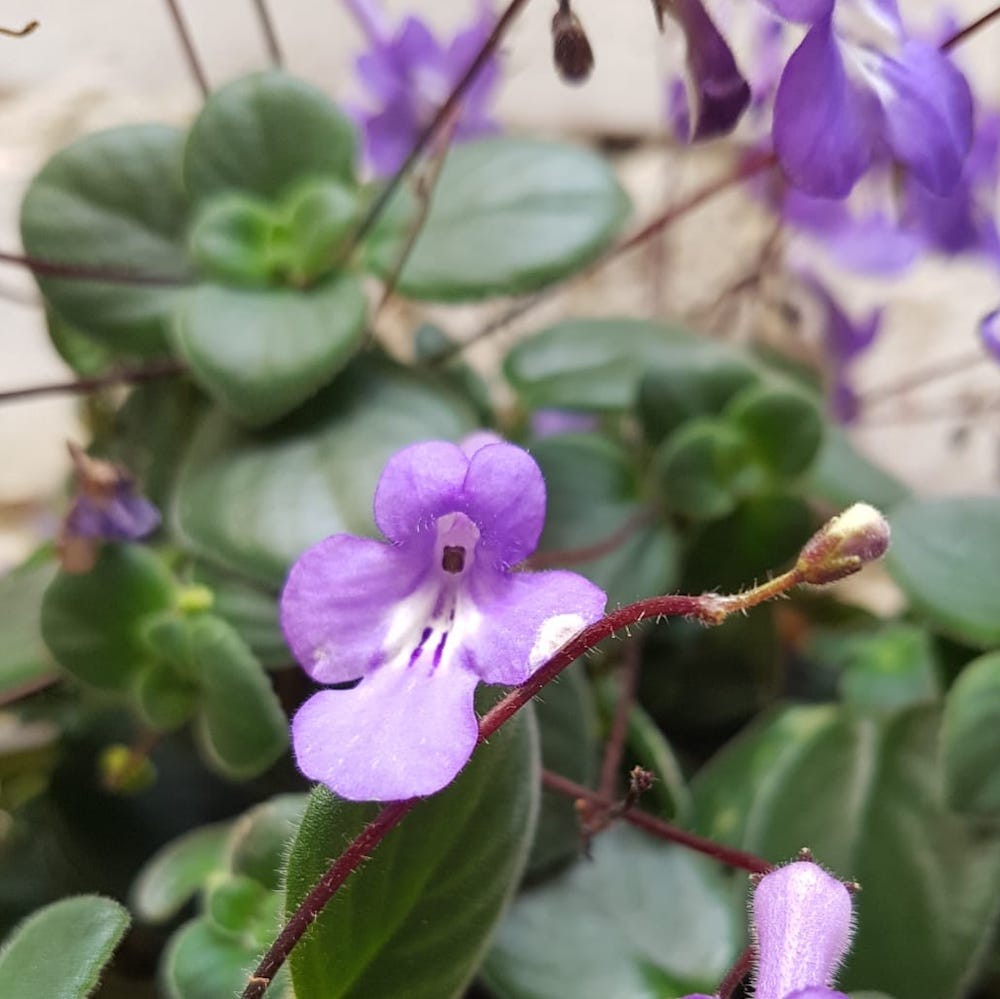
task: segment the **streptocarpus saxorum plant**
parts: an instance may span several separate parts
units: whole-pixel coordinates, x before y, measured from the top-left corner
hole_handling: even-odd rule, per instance
[[[748,7],[750,46],[719,0],[657,0],[645,30],[684,36],[685,56],[669,60],[681,140],[656,154],[686,164],[688,142],[728,136],[718,173],[625,231],[631,208],[614,168],[631,154],[506,134],[498,85],[527,58],[509,28],[529,0],[457,10],[451,31],[430,31],[433,13],[353,0],[361,111],[286,72],[268,71],[220,86],[182,128],[140,124],[84,137],[55,154],[28,186],[21,219],[26,254],[0,253],[38,275],[53,344],[77,373],[91,445],[76,455],[80,487],[59,504],[64,537],[0,580],[0,743],[0,921],[39,909],[0,953],[0,967],[41,996],[75,975],[82,996],[105,970],[111,990],[159,989],[172,999],[291,994],[297,999],[458,999],[606,999],[614,995],[732,995],[754,966],[755,999],[836,999],[863,987],[900,999],[960,999],[987,980],[1000,865],[995,778],[1000,511],[991,497],[923,500],[859,452],[825,413],[862,422],[887,392],[863,388],[867,347],[893,335],[888,301],[861,319],[830,263],[885,275],[939,254],[995,262],[998,160],[994,108],[956,46],[999,15],[944,29],[891,2],[768,0]],[[744,297],[802,328],[790,356],[776,359],[756,308],[739,320],[711,307],[677,316],[577,316],[553,294],[670,230],[714,197],[740,189],[755,195],[770,229],[721,303]],[[549,0],[537,51],[557,52],[548,73],[578,80],[595,55],[594,86],[617,69],[596,13]],[[548,298],[558,321],[501,346],[495,370],[464,352]],[[883,557],[896,591],[888,601],[837,583]],[[747,950],[744,911],[721,866],[759,875]],[[423,312],[421,304],[485,301],[518,298],[495,313]],[[119,906],[92,893],[128,900],[143,929],[107,964],[127,921]],[[587,57],[571,66],[558,43],[587,24]],[[981,326],[979,357],[991,363],[997,340],[992,315]],[[783,295],[804,285],[817,308],[797,313]],[[854,897],[829,871],[858,877],[866,890]],[[773,867],[807,843],[818,857]],[[719,233],[718,261],[741,252]],[[48,935],[46,961],[23,960]]]

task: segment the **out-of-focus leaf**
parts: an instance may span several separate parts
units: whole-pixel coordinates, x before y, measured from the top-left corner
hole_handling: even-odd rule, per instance
[[[827,425],[817,459],[808,476],[808,485],[811,492],[836,507],[847,507],[856,502],[867,502],[887,512],[907,497],[908,491],[905,485],[875,465],[858,450],[843,429],[835,425]]]
[[[41,635],[41,610],[44,593],[56,573],[56,566],[50,555],[40,552],[24,564],[0,576],[0,605],[3,609],[3,625],[0,629],[0,695],[59,674]]]

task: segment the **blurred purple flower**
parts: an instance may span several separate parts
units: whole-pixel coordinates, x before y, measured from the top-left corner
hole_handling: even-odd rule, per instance
[[[1000,308],[986,315],[981,321],[979,330],[981,342],[989,354],[996,360],[1000,362]]]
[[[575,410],[556,408],[541,408],[532,412],[530,420],[530,429],[532,436],[538,439],[569,433],[586,433],[598,429],[600,421],[596,413]]]
[[[853,931],[853,915],[850,894],[845,886],[812,861],[801,860],[779,868],[764,876],[756,886],[751,907],[752,925],[757,961],[757,970],[753,999],[849,999],[831,987],[836,972],[849,948]],[[700,993],[683,999],[713,999]]]
[[[377,0],[345,0],[346,5],[366,36],[370,47],[356,60],[356,72],[369,97],[369,106],[360,113],[368,158],[375,173],[381,176],[393,173],[404,162],[421,130],[427,125],[472,61],[496,23],[488,0],[479,0],[475,20],[446,43],[439,41],[420,18],[409,16],[393,29]],[[489,111],[501,73],[496,58],[485,65],[466,93],[452,135],[459,140],[493,132],[498,129]]]
[[[711,19],[701,0],[669,0],[664,9],[679,22],[686,39],[686,61],[690,88],[678,77],[667,84],[667,117],[675,134],[682,141],[694,141],[722,135],[732,131],[749,105],[751,95],[749,86],[740,71],[728,44]]]
[[[387,542],[339,533],[308,549],[292,567],[281,600],[282,625],[290,647],[306,671],[321,684],[341,684],[361,678],[353,689],[321,690],[303,705],[293,720],[293,744],[300,769],[350,800],[393,800],[434,793],[449,783],[469,760],[479,734],[472,696],[478,683],[520,685],[562,644],[602,614],[606,595],[582,576],[562,571],[530,573],[511,571],[534,551],[545,519],[545,487],[539,468],[526,452],[510,444],[477,441],[464,448],[444,442],[419,443],[394,455],[384,470],[374,498],[374,519]]]
[[[959,181],[963,162],[972,142],[973,106],[971,91],[963,75],[936,46],[908,36],[894,0],[761,0],[778,17],[808,25],[807,34],[784,68],[776,95],[773,133],[775,148],[784,172],[792,184],[811,196],[844,198],[875,161],[888,157],[904,165],[917,183],[938,196],[949,195]]]
[[[859,406],[857,394],[850,381],[850,370],[855,359],[871,347],[880,331],[884,312],[882,308],[874,309],[859,321],[853,320],[821,281],[813,275],[802,275],[803,283],[820,307],[822,314],[822,338],[830,367],[827,393],[831,413],[838,422],[848,423],[857,418]]]

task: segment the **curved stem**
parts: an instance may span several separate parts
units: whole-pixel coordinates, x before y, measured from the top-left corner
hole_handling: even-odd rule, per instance
[[[659,596],[640,601],[612,612],[585,629],[561,648],[523,684],[511,691],[480,719],[477,745],[487,740],[563,670],[578,658],[618,631],[646,620],[680,616],[711,624],[720,624],[732,613],[744,611],[797,585],[802,578],[798,570],[793,569],[766,583],[740,594],[724,596],[716,594]],[[331,865],[290,918],[249,979],[240,999],[259,999],[302,936],[351,873],[363,864],[377,845],[420,800],[415,798],[387,805]],[[650,815],[632,821],[645,828],[662,825]],[[676,835],[691,843],[705,841],[677,829]]]

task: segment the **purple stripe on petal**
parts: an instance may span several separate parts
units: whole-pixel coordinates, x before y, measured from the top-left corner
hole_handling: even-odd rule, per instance
[[[432,794],[451,782],[468,760],[476,744],[478,729],[472,698],[478,678],[459,667],[430,674],[424,669],[405,669],[389,666],[376,671],[351,690],[322,690],[305,702],[292,721],[292,741],[298,766],[307,777],[323,783],[338,796],[354,801],[391,801]]]
[[[851,898],[845,886],[812,861],[799,861],[784,866],[766,875],[756,886],[752,903],[752,915],[758,954],[755,999],[785,999],[798,990],[821,987],[820,997],[828,990],[836,970],[849,948],[853,929]]]
[[[871,163],[874,128],[879,123],[880,115],[877,103],[865,88],[855,86],[847,77],[842,56],[834,37],[830,19],[826,18],[812,27],[786,64],[776,95],[773,132],[776,151],[783,170],[794,185],[809,194],[840,199],[846,196]]]
[[[586,626],[602,617],[607,598],[603,591],[582,576],[566,571],[547,571],[535,573],[480,573],[470,580],[469,594],[482,618],[478,628],[466,641],[465,653],[468,664],[485,683],[521,684],[562,645]]]
[[[953,63],[935,47],[915,40],[907,40],[897,58],[872,55],[867,68],[886,114],[886,138],[896,157],[908,167],[917,180],[935,194],[946,195],[954,189],[960,179],[965,158],[971,146],[973,133],[973,100],[967,81]]]
[[[722,135],[733,130],[749,104],[751,95],[749,86],[738,68],[731,49],[709,16],[700,0],[673,0],[671,10],[681,23],[687,41],[687,64],[693,87],[695,109],[692,138],[696,140]]]
[[[401,549],[374,540],[339,534],[310,547],[293,565],[281,596],[280,613],[283,630],[290,649],[306,671],[320,683],[340,683],[361,677],[384,659],[383,645],[393,618],[401,613],[400,605],[410,597],[428,571],[427,546],[419,543]],[[425,622],[423,613],[413,624],[412,635],[418,635]]]

